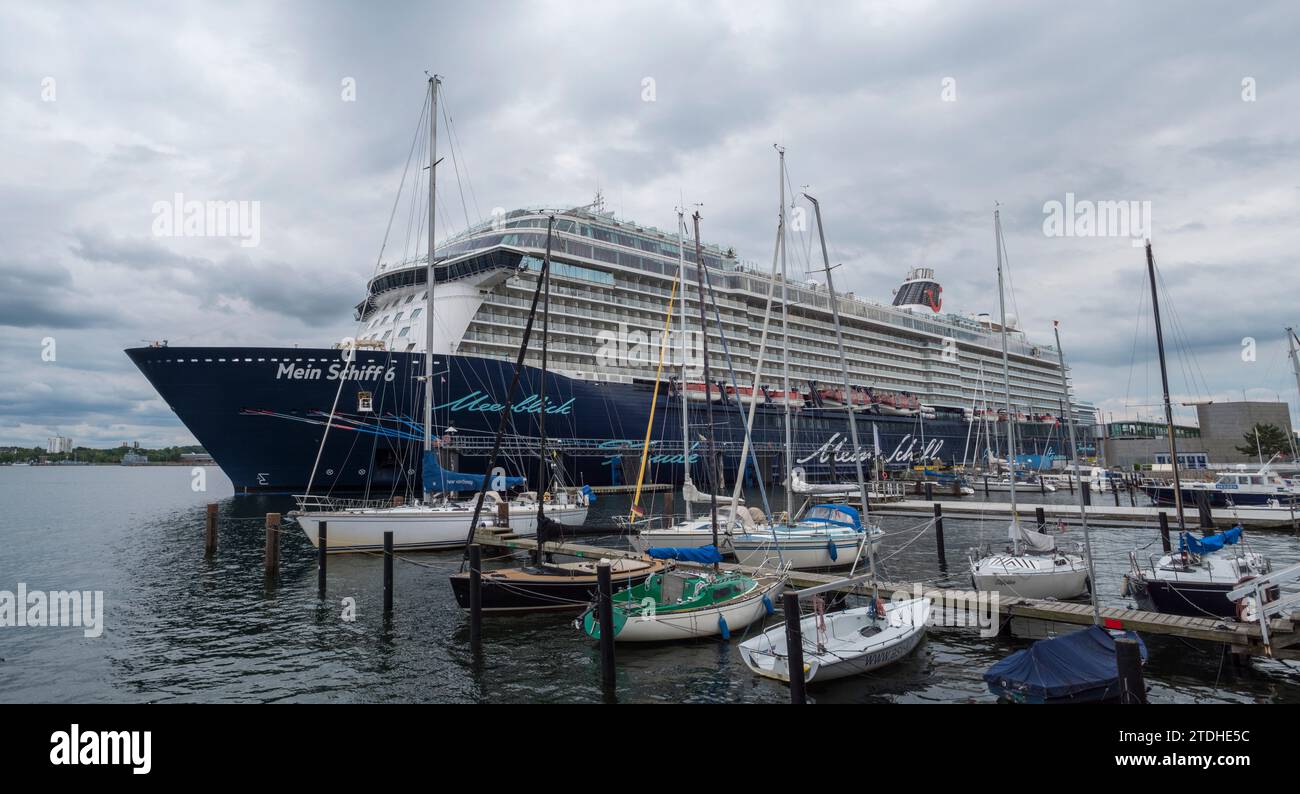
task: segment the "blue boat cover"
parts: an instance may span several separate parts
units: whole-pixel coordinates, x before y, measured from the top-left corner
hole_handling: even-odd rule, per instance
[[[1226,545],[1236,544],[1242,538],[1243,528],[1239,525],[1221,533],[1198,539],[1188,533],[1181,533],[1180,538],[1180,551],[1189,551],[1196,554],[1201,555],[1220,550]]]
[[[461,473],[443,469],[440,464],[437,452],[431,450],[424,453],[423,470],[423,483],[425,490],[432,492],[465,491],[476,491],[481,489],[486,475]],[[492,482],[493,490],[504,490],[508,488],[524,485],[527,480],[522,477],[502,477],[500,482]],[[503,487],[497,488],[497,484]]]
[[[597,501],[597,496],[592,488],[589,484],[584,484],[581,489],[581,491],[587,499],[590,504],[595,504]]]
[[[1036,642],[1028,648],[1017,651],[991,666],[983,677],[990,687],[1000,687],[1036,698],[1049,699],[1065,698],[1094,690],[1103,689],[1116,683],[1118,675],[1113,638],[1109,632],[1097,626],[1091,626],[1084,630]],[[1134,631],[1125,635],[1138,640],[1142,659],[1147,657],[1146,646]]]
[[[862,532],[862,526],[859,512],[854,508],[840,504],[829,503],[816,505],[809,509],[801,519],[799,523],[815,523],[852,528]]]
[[[657,547],[647,549],[647,554],[656,559],[672,559],[680,561],[708,564],[721,562],[723,558],[716,547],[712,545],[708,545],[701,547]]]

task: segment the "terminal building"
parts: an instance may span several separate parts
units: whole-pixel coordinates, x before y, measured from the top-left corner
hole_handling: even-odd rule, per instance
[[[1197,404],[1197,425],[1175,425],[1180,468],[1200,469],[1233,464],[1259,464],[1259,455],[1242,453],[1237,447],[1245,445],[1247,436],[1257,424],[1275,425],[1290,438],[1295,438],[1288,404],[1283,402],[1242,401],[1238,402],[1209,402]],[[1131,469],[1135,467],[1166,466],[1171,462],[1166,427],[1163,422],[1124,420],[1103,424],[1100,429],[1103,459],[1105,466]]]

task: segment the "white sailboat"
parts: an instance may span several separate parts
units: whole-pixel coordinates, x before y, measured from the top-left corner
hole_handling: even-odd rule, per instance
[[[800,620],[801,635],[810,645],[803,650],[805,682],[830,680],[868,672],[896,662],[912,652],[925,636],[931,608],[929,598],[921,597],[886,605],[879,596],[875,579],[875,542],[867,542],[871,599],[867,606],[828,613],[821,611]],[[756,674],[788,682],[790,678],[788,640],[784,625],[778,625],[740,645],[741,658]],[[804,194],[815,208],[831,306],[837,305],[818,201]],[[855,422],[850,409],[849,415],[857,478],[865,511],[868,503]],[[834,313],[837,346],[842,365],[847,373],[839,315],[836,309]]]
[[[1087,561],[1083,555],[1060,550],[1052,536],[1023,527],[1020,522],[1016,500],[1016,479],[1013,475],[1007,481],[1011,505],[1011,521],[1008,527],[1008,535],[1011,545],[1005,553],[985,554],[971,560],[971,577],[976,589],[988,591],[994,590],[1009,596],[1065,599],[1078,597],[1087,592],[1090,585]],[[999,210],[995,210],[995,239],[1001,322],[1001,335],[1004,369],[1004,385],[1008,416],[1012,415],[1009,356],[1007,342],[1005,298],[1003,282],[1003,244]],[[1008,451],[1015,450],[1014,421],[1007,421]]]
[[[472,475],[442,470],[434,440],[433,419],[435,250],[437,103],[440,77],[429,76],[429,182],[427,236],[428,258],[426,304],[425,388],[424,393],[424,489],[422,501],[399,505],[343,500],[311,495],[314,470],[305,495],[297,497],[299,509],[288,514],[303,530],[314,547],[318,544],[318,529],[324,522],[328,553],[382,550],[384,533],[392,530],[394,548],[412,552],[464,547],[474,528],[493,525],[494,519],[481,513],[481,507],[471,502],[452,500],[451,495],[463,489],[491,493],[494,503],[503,502],[498,493],[484,488],[486,475]],[[539,511],[547,518],[565,524],[580,524],[585,521],[589,499],[586,491],[557,490],[556,494],[525,494],[507,503],[510,527],[520,535],[536,534]],[[523,485],[523,478],[505,478],[502,486]]]

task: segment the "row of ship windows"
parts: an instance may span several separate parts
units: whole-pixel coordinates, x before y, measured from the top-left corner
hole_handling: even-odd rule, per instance
[[[201,359],[197,358],[155,359],[154,363],[263,363],[267,362],[276,363],[337,363],[340,358],[283,358],[274,357],[270,358],[207,358]],[[382,363],[375,359],[365,359],[364,364],[375,364]]]

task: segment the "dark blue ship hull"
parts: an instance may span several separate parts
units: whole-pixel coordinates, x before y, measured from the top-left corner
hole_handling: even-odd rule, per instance
[[[351,362],[337,349],[145,347],[125,351],[234,484],[237,493],[303,493],[311,482],[312,493],[368,491],[372,497],[420,491],[424,357],[420,354],[361,350]],[[548,373],[545,384],[546,432],[553,457],[572,483],[607,485],[635,482],[652,400],[653,384],[604,382]],[[514,369],[512,362],[464,356],[437,356],[434,370],[435,430],[453,468],[471,473],[484,468]],[[888,468],[902,468],[926,460],[961,462],[970,425],[956,413],[922,422],[916,417],[866,416],[858,423],[862,447],[870,458],[874,428],[880,439],[880,455]],[[851,478],[853,467],[846,417],[840,411],[800,409],[793,411],[794,465],[804,466],[810,477]],[[504,468],[535,479],[539,460],[535,448],[542,408],[540,370],[525,367],[508,420]],[[646,482],[679,482],[683,472],[681,401],[663,384],[656,405]],[[758,408],[753,434],[760,468],[766,481],[777,482],[784,470],[783,407],[766,403]],[[719,456],[726,482],[734,481],[743,440],[745,404],[713,403]],[[689,403],[694,479],[707,485],[703,460],[704,402]],[[1048,426],[1028,426],[1020,431],[1025,450],[1061,449],[1060,434]],[[371,410],[361,410],[368,392]]]

